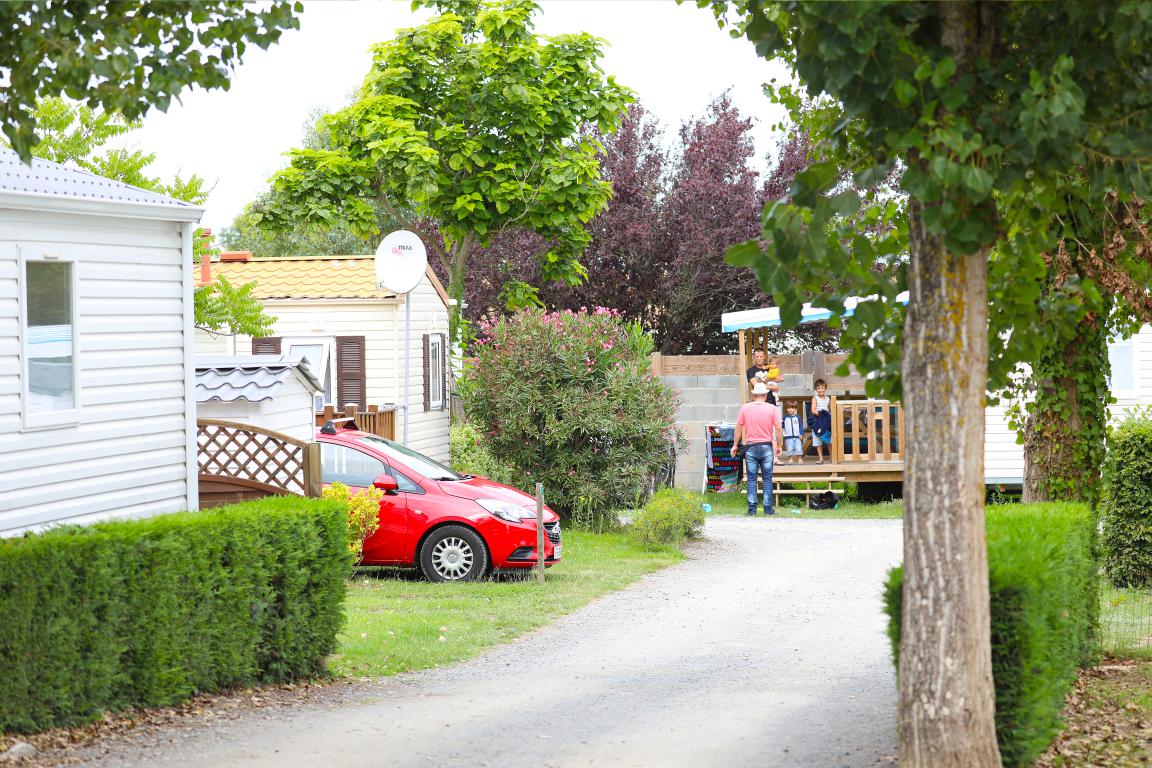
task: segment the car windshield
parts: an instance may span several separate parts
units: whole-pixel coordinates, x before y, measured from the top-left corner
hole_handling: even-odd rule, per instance
[[[365,435],[354,438],[359,442],[375,449],[390,459],[394,459],[429,479],[439,481],[454,481],[463,479],[461,475],[447,467],[421,454],[392,441],[378,437]]]

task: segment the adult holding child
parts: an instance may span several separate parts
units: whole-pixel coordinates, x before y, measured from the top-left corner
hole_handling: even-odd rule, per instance
[[[731,453],[733,457],[737,456],[742,439],[745,445],[748,515],[755,515],[757,510],[757,492],[758,476],[762,475],[762,503],[765,516],[774,514],[772,491],[772,477],[774,460],[779,458],[781,451],[780,420],[777,405],[768,402],[769,388],[764,382],[756,381],[752,387],[753,400],[741,406],[737,419]]]
[[[776,392],[779,388],[779,366],[777,357],[766,360],[766,351],[757,349],[753,353],[754,364],[747,369],[746,376],[750,387],[754,387],[756,383],[763,383],[768,389],[767,403],[777,404]]]

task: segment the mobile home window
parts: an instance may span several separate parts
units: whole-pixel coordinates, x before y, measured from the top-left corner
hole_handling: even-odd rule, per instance
[[[444,409],[444,395],[443,336],[438,334],[432,334],[429,339],[429,397],[431,409]]]
[[[23,338],[24,382],[24,407],[26,426],[33,426],[68,422],[78,407],[78,394],[76,329],[75,262],[63,260],[30,258],[24,261],[23,280],[24,331]]]
[[[1133,391],[1136,387],[1135,381],[1134,340],[1130,338],[1125,340],[1115,341],[1108,345],[1108,353],[1110,366],[1109,387],[1113,394]]]

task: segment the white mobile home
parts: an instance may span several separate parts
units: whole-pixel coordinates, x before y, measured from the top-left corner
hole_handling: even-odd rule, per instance
[[[28,167],[10,150],[0,150],[0,535],[62,523],[172,512],[197,506],[192,350],[193,306],[192,238],[201,208],[51,162],[36,160]]]
[[[1108,347],[1111,370],[1110,383],[1112,393],[1117,402],[1108,408],[1113,421],[1124,418],[1124,411],[1135,407],[1152,406],[1152,325],[1145,325],[1132,337],[1111,343]],[[1003,407],[989,407],[986,412],[985,463],[986,484],[1016,486],[1022,484],[1024,472],[1024,460],[1023,447],[1017,443],[1017,433],[1008,426]]]
[[[306,359],[324,393],[317,398],[317,406],[355,404],[360,410],[372,405],[403,404],[405,300],[412,301],[408,410],[409,446],[441,462],[449,460],[449,374],[447,360],[448,296],[430,268],[409,296],[398,296],[377,288],[373,256],[347,256],[292,258],[253,258],[249,252],[226,252],[211,267],[211,273],[199,276],[202,283],[223,274],[232,285],[255,283],[253,294],[276,320],[272,336],[258,339],[197,334],[197,353],[209,355],[264,354]],[[396,437],[403,435],[403,410],[396,413]]]

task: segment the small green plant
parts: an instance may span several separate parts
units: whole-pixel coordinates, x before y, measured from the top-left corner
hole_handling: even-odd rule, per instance
[[[359,562],[362,556],[364,541],[378,529],[379,521],[379,505],[384,493],[376,488],[366,488],[360,493],[353,495],[345,484],[334,481],[329,487],[324,489],[322,493],[323,498],[338,502],[348,511],[348,548],[355,562]]]
[[[652,549],[680,543],[686,538],[693,538],[699,535],[703,528],[705,517],[699,494],[680,489],[662,489],[654,494],[647,504],[636,512],[630,529],[634,536],[645,546]]]
[[[1103,486],[1102,511],[1106,574],[1117,587],[1146,587],[1152,584],[1152,410],[1128,411],[1128,419],[1114,429],[1109,442],[1107,458],[1103,471]]]

